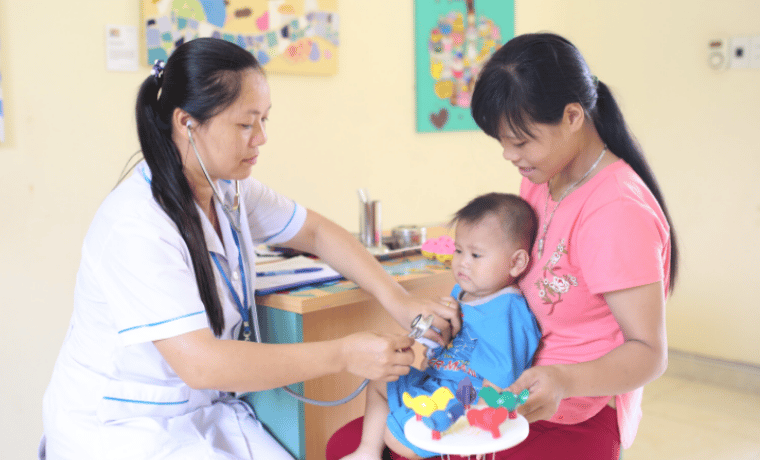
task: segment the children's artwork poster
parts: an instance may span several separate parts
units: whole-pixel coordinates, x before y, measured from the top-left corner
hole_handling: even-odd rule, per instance
[[[514,0],[415,0],[415,51],[417,132],[466,131],[478,129],[470,113],[471,94],[477,75],[488,58],[503,44],[514,36]]]
[[[2,77],[0,73],[0,142],[5,142],[5,133],[4,112],[3,98],[2,87]]]
[[[142,0],[147,50],[147,64],[152,65],[157,58],[166,61],[173,50],[184,42],[200,37],[214,37],[235,43],[252,53],[268,72],[277,72],[310,75],[329,75],[337,73],[338,65],[339,30],[339,17],[337,13],[337,0]]]

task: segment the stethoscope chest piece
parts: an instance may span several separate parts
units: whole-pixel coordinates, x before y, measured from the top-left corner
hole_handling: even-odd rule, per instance
[[[425,317],[421,314],[412,321],[411,326],[411,331],[408,336],[414,339],[417,339],[423,336],[432,325],[434,319],[434,315],[429,315]]]

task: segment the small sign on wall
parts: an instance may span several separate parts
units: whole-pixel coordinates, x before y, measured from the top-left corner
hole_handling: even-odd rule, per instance
[[[106,25],[106,66],[107,70],[116,71],[138,71],[138,51],[137,26]]]

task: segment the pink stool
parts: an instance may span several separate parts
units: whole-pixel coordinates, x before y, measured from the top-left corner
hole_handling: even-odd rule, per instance
[[[337,460],[353,452],[358,448],[361,439],[362,429],[363,417],[359,417],[340,428],[330,438],[326,446],[326,460]],[[386,448],[383,454],[383,459],[388,460],[392,459],[389,449]]]
[[[358,448],[361,439],[362,429],[363,417],[359,417],[336,431],[329,440],[326,447],[326,460],[337,460],[353,452]],[[383,453],[383,460],[409,460],[386,448]],[[467,457],[451,456],[451,459],[465,459]]]

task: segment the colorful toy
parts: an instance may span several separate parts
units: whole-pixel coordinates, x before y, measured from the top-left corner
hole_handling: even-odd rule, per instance
[[[418,421],[425,417],[430,416],[434,411],[446,408],[449,402],[454,396],[450,389],[446,387],[441,387],[430,395],[419,395],[413,398],[408,392],[404,392],[402,396],[403,401],[406,406],[415,412]]]
[[[444,235],[439,237],[426,240],[421,247],[421,251],[423,256],[430,259],[436,259],[442,263],[446,263],[452,260],[455,248],[453,239],[447,235]]]
[[[495,389],[491,387],[485,387],[480,391],[478,396],[484,400],[491,408],[497,408],[502,407],[508,410],[509,418],[514,419],[517,415],[515,411],[518,406],[526,402],[530,393],[527,389],[523,390],[519,395],[506,391],[500,393]]]
[[[529,393],[527,389],[516,395],[508,391],[500,392],[492,387],[486,387],[481,390],[481,395],[476,395],[470,378],[462,378],[457,387],[455,398],[447,387],[438,388],[432,395],[420,395],[414,398],[407,393],[403,394],[403,403],[417,414],[416,421],[413,417],[404,424],[405,437],[416,446],[434,452],[467,456],[499,451],[514,446],[525,439],[529,432],[529,425],[526,419],[517,414],[516,408],[528,399]],[[464,403],[473,403],[479,396],[489,404],[466,408]]]
[[[465,410],[469,410],[470,406],[475,400],[477,396],[473,385],[469,377],[465,377],[465,378],[461,380],[458,386],[456,393],[456,397],[459,402],[464,406]]]
[[[467,419],[471,426],[483,429],[483,430],[491,432],[494,439],[501,436],[500,430],[499,428],[502,422],[504,422],[509,415],[509,411],[503,407],[494,408],[492,407],[487,407],[482,409],[472,409],[467,412]]]
[[[517,395],[508,391],[500,392],[492,387],[483,387],[476,396],[474,387],[469,377],[465,377],[459,383],[455,396],[448,387],[440,387],[430,395],[423,394],[413,397],[407,392],[403,393],[402,398],[405,405],[415,412],[417,422],[421,421],[431,432],[432,440],[437,441],[441,440],[442,433],[448,430],[464,415],[470,426],[483,430],[491,434],[494,440],[501,437],[500,426],[507,419],[518,419],[516,408],[527,401],[529,394],[527,389]],[[478,409],[469,407],[479,396],[489,407]]]
[[[436,410],[427,417],[423,417],[422,421],[426,426],[432,430],[432,438],[435,440],[440,440],[442,432],[446,430],[465,414],[465,407],[456,399],[452,398],[443,410]]]
[[[528,389],[525,389],[521,391],[521,392],[517,397],[517,404],[520,405],[524,404],[527,400],[529,396],[530,393]]]

